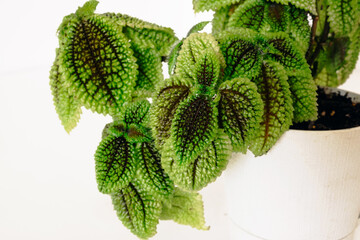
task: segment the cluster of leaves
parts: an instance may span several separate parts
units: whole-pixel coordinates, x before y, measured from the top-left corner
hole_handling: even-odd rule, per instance
[[[112,13],[96,14],[97,0],[90,0],[73,14],[66,16],[58,29],[59,43],[55,60],[50,72],[50,82],[56,110],[66,131],[70,132],[77,124],[83,106],[95,112],[113,117],[113,122],[105,126],[100,143],[95,154],[96,177],[99,191],[110,195],[119,219],[137,236],[144,239],[154,236],[159,220],[171,220],[200,229],[206,229],[201,195],[196,192],[215,180],[225,169],[232,151],[245,153],[249,148],[255,155],[265,154],[293,123],[317,119],[316,84],[334,86],[343,83],[355,66],[360,50],[360,0],[193,0],[195,11],[215,10],[212,34],[199,33],[208,22],[199,23],[192,28],[184,39],[178,41],[172,30],[125,15]],[[168,59],[170,78],[163,82],[162,59]],[[308,20],[309,12],[314,19],[311,29]],[[153,97],[153,105],[147,102],[146,97]]]
[[[127,227],[140,238],[149,238],[156,234],[156,229],[159,219],[171,219],[182,224],[186,224],[201,229],[206,229],[203,214],[203,209],[201,197],[198,193],[185,192],[175,187],[173,183],[161,167],[161,157],[154,143],[149,126],[149,114],[150,104],[147,100],[143,100],[125,104],[125,112],[115,117],[113,122],[106,125],[103,131],[102,141],[100,143],[95,154],[95,159],[96,177],[99,191],[105,194],[110,194],[112,199],[113,204],[119,218],[123,223]]]
[[[114,115],[121,113],[123,103],[133,100],[133,98],[150,96],[156,84],[163,79],[161,68],[162,64],[161,59],[170,49],[176,38],[171,28],[166,28],[124,15],[111,13],[99,14],[94,14],[98,1],[90,0],[73,14],[66,16],[58,29],[59,47],[56,51],[56,58],[50,73],[51,85],[56,110],[65,129],[69,132],[76,126],[80,116],[82,106],[98,113]]]

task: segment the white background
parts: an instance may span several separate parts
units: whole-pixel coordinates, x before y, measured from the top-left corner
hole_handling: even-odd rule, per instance
[[[117,239],[137,239],[121,224],[113,210],[109,197],[98,192],[95,179],[93,154],[100,140],[103,126],[110,121],[109,117],[100,116],[85,110],[77,127],[68,135],[62,127],[53,106],[48,77],[50,68],[54,59],[57,45],[56,29],[64,16],[75,11],[84,1],[65,0],[59,1],[31,0],[22,0],[18,1],[0,0],[0,176],[0,239],[10,240],[15,239],[39,240],[46,239],[100,239],[104,240]],[[120,12],[165,26],[172,27],[179,38],[184,37],[189,29],[196,23],[205,20],[211,20],[212,13],[193,14],[191,0],[133,0],[129,1],[119,0],[102,0],[98,6],[97,12]],[[207,222],[211,227],[210,231],[204,232],[170,222],[160,222],[157,235],[152,239],[228,239],[226,209],[224,200],[223,183],[221,179],[203,191]],[[360,93],[359,63],[357,69],[343,88]]]

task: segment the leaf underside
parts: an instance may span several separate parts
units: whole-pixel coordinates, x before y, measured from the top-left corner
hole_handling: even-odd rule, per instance
[[[190,192],[184,191],[176,187],[175,190],[171,198],[163,203],[162,211],[160,217],[161,220],[173,220],[179,224],[188,225],[192,227],[196,228],[200,230],[209,230],[209,227],[205,226],[204,210],[202,198],[200,194],[195,192]]]

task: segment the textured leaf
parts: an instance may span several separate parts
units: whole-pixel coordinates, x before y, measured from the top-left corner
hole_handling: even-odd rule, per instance
[[[285,5],[274,3],[267,3],[265,9],[265,17],[266,21],[270,26],[272,31],[276,31],[275,32],[279,31],[286,32],[288,27],[290,15],[289,17],[289,7]]]
[[[63,80],[59,71],[59,59],[58,55],[59,49],[56,49],[56,58],[50,72],[50,84],[52,92],[55,108],[61,122],[65,129],[68,133],[76,126],[80,118],[81,112],[82,114],[81,106],[77,100],[73,96],[68,93],[68,89],[64,85]]]
[[[226,81],[220,86],[219,91],[221,97],[218,104],[219,112],[219,127],[223,129],[232,142],[233,150],[239,152],[246,152],[249,145],[258,133],[263,114],[263,109],[264,107],[260,95],[258,94],[256,85],[247,79],[241,79],[237,78],[230,81]]]
[[[171,131],[170,141],[174,148],[176,159],[180,163],[189,162],[196,158],[211,142],[215,136],[215,131],[217,124],[217,111],[211,98],[206,95],[198,95],[196,94],[191,96],[186,100],[180,103],[173,120]]]
[[[286,5],[291,4],[297,7],[298,8],[302,9],[311,13],[314,15],[316,15],[317,14],[316,9],[316,0],[271,0],[269,1],[274,2]]]
[[[143,100],[127,104],[126,107],[124,114],[122,118],[126,125],[134,124],[147,126],[149,123],[150,117],[149,112],[151,105],[147,100]]]
[[[172,76],[171,78],[166,80],[160,87],[156,95],[153,100],[153,103],[151,109],[151,120],[153,131],[154,137],[156,140],[156,145],[160,150],[164,142],[170,135],[170,130],[173,119],[176,111],[179,105],[183,100],[187,98],[190,93],[190,88],[191,84],[183,79],[176,76]]]
[[[70,93],[74,95],[85,107],[90,109],[99,113],[114,115],[120,111],[123,103],[129,99],[134,86],[137,73],[137,66],[128,42],[125,36],[121,33],[121,29],[116,27],[104,17],[94,16],[74,20],[67,27],[67,32],[58,37],[67,36],[67,38],[59,40],[64,44],[61,49],[60,54],[60,71],[64,71],[66,86],[70,88]]]
[[[183,77],[190,78],[196,81],[197,74],[196,69],[196,63],[201,60],[203,56],[205,51],[214,52],[217,56],[220,61],[221,66],[224,66],[224,61],[217,42],[213,36],[209,34],[205,33],[194,33],[184,40],[181,50],[177,59],[177,63],[175,73]]]
[[[146,188],[151,193],[166,197],[172,193],[174,187],[172,182],[164,171],[161,166],[161,155],[155,147],[154,142],[144,142],[139,146],[138,153],[139,158],[138,177],[141,179],[142,187]]]
[[[208,25],[209,21],[204,21],[202,22],[201,22],[195,25],[191,28],[187,34],[187,37],[193,33],[197,33],[201,31]]]
[[[99,191],[103,193],[111,193],[116,191],[127,186],[134,176],[136,168],[136,160],[134,154],[135,151],[133,145],[126,141],[125,137],[121,136],[116,136],[110,135],[103,140],[102,140],[96,151],[95,156],[95,163],[96,177]]]
[[[352,32],[354,28],[359,21],[359,15],[360,13],[358,8],[358,4],[357,0],[328,0],[328,10],[327,8],[329,18],[328,19],[331,28],[338,36],[342,35],[346,35]]]
[[[220,47],[225,59],[226,65],[224,72],[225,76],[224,77],[225,80],[230,80],[234,78],[241,77],[248,77],[250,78],[258,74],[261,68],[262,56],[258,47],[254,39],[256,37],[256,33],[252,31],[232,31],[230,32],[224,32],[218,36]]]
[[[299,122],[313,120],[317,120],[317,87],[312,77],[310,69],[306,71],[299,71],[292,75],[288,75],[288,81],[292,97],[294,110],[294,117],[293,122]]]
[[[263,0],[248,0],[243,4],[236,8],[236,9],[229,19],[228,27],[231,28],[246,28],[258,31],[262,28],[265,22],[264,19],[264,13],[266,8]]]
[[[212,51],[205,50],[203,55],[198,61],[195,66],[196,76],[196,82],[199,84],[210,87],[215,87],[218,81],[220,74],[220,62],[217,55]]]
[[[293,109],[291,95],[287,81],[287,77],[286,73],[281,65],[275,62],[267,62],[265,61],[262,67],[262,71],[259,77],[253,78],[264,103],[264,114],[260,128],[260,135],[255,139],[249,149],[257,156],[266,153],[275,143],[286,130],[288,130],[292,122],[293,113]]]
[[[193,0],[193,7],[196,13],[197,12],[212,10],[217,10],[224,7],[231,5],[231,4],[242,3],[245,1],[243,0]]]
[[[292,43],[287,34],[283,33],[274,33],[270,34],[267,34],[268,38],[268,42],[270,47],[274,48],[277,52],[267,54],[267,57],[272,60],[279,62],[287,71],[298,70],[300,69],[305,70],[309,68],[303,53]]]
[[[202,198],[200,194],[195,192],[189,192],[183,191],[179,188],[175,188],[175,190],[172,196],[169,200],[164,201],[162,211],[160,218],[162,220],[173,220],[179,224],[188,225],[192,227],[196,228],[200,230],[209,230],[209,227],[205,226],[204,210]]]
[[[230,18],[230,17],[234,11],[236,9],[237,5],[233,5],[225,7],[218,9],[220,10],[215,11],[212,21],[212,34],[217,34],[225,30],[226,30],[227,25]]]
[[[295,40],[298,47],[305,54],[309,47],[311,32],[307,14],[306,11],[297,8],[292,5],[288,7],[289,15],[289,23],[287,32],[291,38]]]
[[[123,31],[125,35],[129,38],[134,41],[139,41],[141,45],[153,46],[159,55],[163,56],[168,54],[172,46],[176,42],[177,38],[175,36],[174,31],[170,28],[163,27],[158,25],[141,20],[124,14],[107,13],[103,15],[115,20],[118,25],[123,26]]]
[[[143,188],[138,181],[133,181],[125,188],[120,190],[115,193],[111,194],[112,201],[115,209],[119,218],[126,227],[130,229],[132,233],[136,235],[140,238],[145,239],[152,237],[156,234],[156,228],[158,223],[162,208],[161,200]]]
[[[183,44],[183,40],[182,40],[175,44],[170,53],[168,57],[168,71],[169,75],[172,75],[174,72],[176,66],[177,58],[181,49],[181,48]]]
[[[181,188],[188,190],[195,191],[199,190],[211,183],[219,176],[226,167],[231,151],[231,143],[227,135],[223,133],[223,131],[219,129],[216,133],[217,138],[209,143],[207,148],[206,148],[196,157],[192,159],[188,158],[182,162],[178,161],[174,155],[176,153],[176,149],[170,141],[166,142],[164,148],[165,149],[162,155],[162,165],[163,167],[175,184]]]
[[[136,58],[136,62],[138,66],[138,75],[136,80],[135,91],[133,95],[137,96],[141,98],[147,97],[151,97],[152,93],[155,91],[155,87],[163,78],[161,57],[154,49],[149,47],[145,47],[139,44],[134,41],[131,42],[131,47],[134,53],[134,57]]]

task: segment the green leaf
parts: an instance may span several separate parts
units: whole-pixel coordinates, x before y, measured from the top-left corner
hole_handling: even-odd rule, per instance
[[[292,5],[288,7],[289,15],[289,23],[287,32],[291,38],[295,40],[297,45],[300,50],[304,53],[308,50],[310,41],[311,31],[308,19],[307,12],[303,10],[297,8]]]
[[[112,19],[119,25],[123,27],[123,31],[126,36],[133,41],[137,41],[142,45],[152,46],[157,51],[160,56],[164,56],[168,54],[172,46],[177,40],[175,36],[174,31],[170,28],[164,27],[151,23],[123,14],[105,13],[103,15]]]
[[[204,210],[202,198],[200,194],[195,192],[189,192],[183,191],[179,188],[175,188],[175,190],[171,198],[165,201],[164,200],[162,211],[160,217],[161,220],[173,220],[179,224],[188,225],[192,227],[196,228],[200,230],[209,230],[209,227],[205,226]]]
[[[161,155],[155,147],[154,142],[144,142],[139,146],[138,150],[139,164],[138,171],[137,175],[141,182],[142,187],[146,188],[148,191],[161,197],[166,197],[172,194],[174,188],[173,183],[168,176],[164,171],[161,166]]]
[[[208,25],[209,21],[204,21],[199,23],[198,23],[191,28],[187,34],[187,37],[191,35],[193,33],[197,33],[201,31]]]
[[[294,74],[288,76],[288,81],[292,97],[294,110],[294,117],[293,121],[295,122],[312,121],[317,119],[317,87],[312,77],[310,69],[307,71],[298,71]]]
[[[242,31],[239,30],[235,31],[230,31],[222,33],[217,37],[220,45],[221,50],[224,56],[226,64],[226,67],[224,71],[224,80],[230,80],[239,77],[248,77],[250,78],[258,74],[261,68],[262,56],[259,48],[256,41],[256,33],[252,31],[246,30]]]
[[[150,118],[150,114],[149,112],[151,105],[147,100],[142,100],[135,102],[126,104],[126,108],[124,114],[120,119],[124,121],[126,125],[134,124],[147,126],[149,124]]]
[[[193,7],[196,13],[197,12],[212,10],[217,10],[223,7],[229,6],[229,5],[238,3],[242,3],[245,1],[243,0],[193,0]]]
[[[151,123],[156,145],[160,150],[165,140],[169,138],[170,134],[170,130],[173,119],[177,109],[180,103],[186,99],[191,92],[190,89],[191,84],[187,81],[174,75],[169,79],[166,80],[159,88],[156,95],[153,100],[153,103],[151,109]]]
[[[171,75],[173,74],[175,69],[178,56],[180,51],[183,44],[183,40],[182,40],[175,44],[170,53],[168,57],[168,71],[169,75]]]
[[[268,59],[279,62],[285,69],[286,71],[301,70],[305,70],[309,68],[303,53],[293,43],[289,38],[287,34],[279,32],[280,33],[270,33],[266,35],[268,44],[271,48],[275,49],[275,52],[271,52],[266,55]]]
[[[302,9],[311,13],[314,15],[317,15],[316,6],[316,0],[269,0],[272,2],[281,3],[279,4],[287,5],[291,4],[297,7],[298,8]]]
[[[265,7],[265,17],[266,21],[270,26],[271,30],[277,32],[279,31],[286,32],[288,27],[289,21],[290,16],[289,15],[288,8],[290,7],[281,4],[273,3],[267,3]]]
[[[358,0],[328,0],[328,20],[330,24],[331,29],[339,36],[347,35],[353,31],[353,28],[355,28],[359,21],[359,17]]]
[[[176,159],[180,163],[189,162],[196,158],[211,142],[215,136],[215,130],[217,126],[217,111],[211,97],[204,95],[193,94],[186,100],[180,103],[175,115],[172,123],[170,141],[174,148]]]
[[[217,55],[212,51],[205,50],[202,57],[198,61],[195,66],[196,76],[197,83],[206,86],[211,87],[215,87],[217,83],[220,76],[220,62]]]
[[[126,227],[131,230],[131,232],[140,238],[144,239],[148,239],[156,234],[156,229],[162,209],[161,199],[159,199],[150,192],[144,189],[138,181],[132,181],[128,186],[123,189],[119,190],[115,193],[111,194],[112,201],[115,209],[119,218]]]
[[[287,75],[284,69],[279,63],[264,61],[260,75],[253,79],[263,100],[264,106],[264,113],[260,128],[260,135],[255,139],[249,149],[257,156],[266,153],[276,142],[285,131],[288,130],[292,123],[293,113],[291,94],[287,80]]]
[[[81,7],[79,7],[75,14],[80,17],[86,17],[94,14],[94,13],[99,2],[95,0],[89,0]]]
[[[255,84],[246,79],[237,78],[230,81],[226,81],[219,87],[220,99],[218,104],[219,112],[219,127],[223,129],[230,139],[232,143],[233,151],[241,152],[245,153],[252,140],[257,136],[262,118],[264,106]]]
[[[131,41],[131,49],[133,50],[137,65],[138,65],[138,75],[136,80],[135,91],[136,92],[132,94],[141,98],[147,97],[151,97],[151,96],[155,90],[155,86],[161,81],[163,80],[162,67],[161,56],[156,52],[154,48],[146,47],[136,43],[135,41]]]
[[[185,39],[177,59],[177,63],[175,73],[183,77],[193,79],[195,84],[197,75],[196,67],[196,63],[201,60],[203,56],[205,51],[214,52],[220,62],[221,66],[224,66],[224,60],[219,48],[218,44],[214,37],[210,34],[204,33],[192,33],[189,37]]]
[[[220,10],[215,11],[212,21],[212,32],[214,35],[226,30],[227,25],[230,17],[234,11],[236,9],[237,5],[231,5],[233,6],[229,6],[218,9]]]
[[[216,179],[226,167],[231,153],[231,143],[228,137],[220,128],[216,133],[217,138],[210,142],[207,147],[194,158],[187,158],[186,161],[181,162],[176,159],[176,149],[170,141],[166,141],[162,155],[162,165],[163,167],[175,184],[181,188],[192,191],[197,191],[203,188]]]
[[[128,41],[119,28],[113,25],[109,20],[104,17],[95,15],[86,18],[80,19],[71,23],[64,35],[59,35],[61,44],[60,53],[60,66],[59,70],[64,73],[64,81],[70,92],[83,105],[87,108],[102,114],[109,114],[114,115],[121,111],[123,103],[127,101],[131,96],[137,75],[135,59],[132,54]]]
[[[82,114],[81,106],[75,97],[69,94],[68,90],[65,86],[60,72],[59,71],[59,48],[56,51],[56,58],[52,67],[50,71],[50,84],[54,102],[55,108],[61,122],[65,129],[68,133],[76,126],[80,118],[81,112]]]
[[[135,150],[133,145],[126,141],[125,137],[121,135],[117,136],[109,135],[100,143],[95,154],[95,161],[96,179],[98,184],[98,188],[100,192],[105,193],[112,193],[118,190],[127,186],[134,176],[136,169],[136,165]]]
[[[229,19],[228,27],[231,28],[246,28],[258,31],[263,27],[265,23],[264,19],[264,15],[266,7],[265,6],[265,2],[262,0],[248,0],[243,4],[236,8],[236,9]]]

